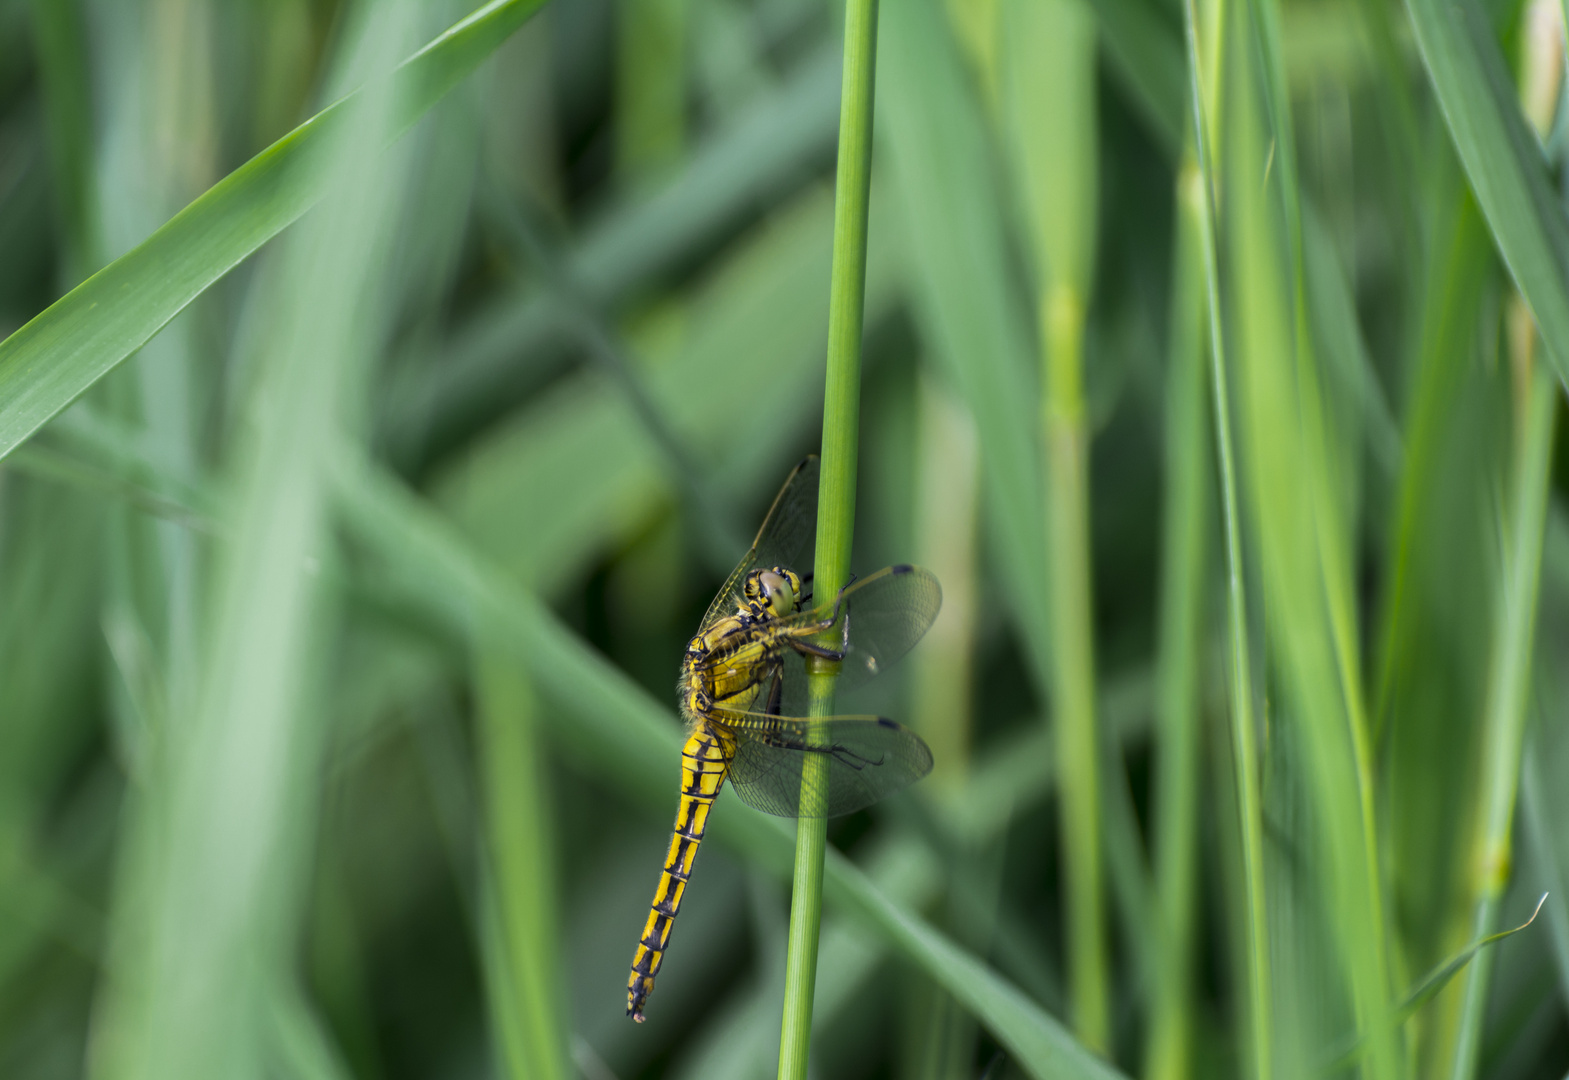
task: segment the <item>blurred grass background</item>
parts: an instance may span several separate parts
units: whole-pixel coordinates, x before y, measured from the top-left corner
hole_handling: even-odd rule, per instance
[[[623,1017],[626,970],[663,854],[679,777],[672,687],[681,649],[792,463],[820,443],[842,10],[830,0],[499,0],[471,19],[464,0],[0,0],[0,683],[0,1076],[51,1078],[767,1077],[777,1061],[792,831],[722,797],[644,1026]],[[1546,0],[888,0],[880,17],[855,570],[914,560],[938,573],[946,605],[928,640],[864,702],[917,728],[938,764],[917,789],[832,825],[812,1056],[820,1077],[1565,1077],[1569,1061],[1569,549],[1556,378],[1569,371],[1563,9]],[[1520,922],[1551,893],[1531,928],[1483,952],[1414,1013],[1400,1003],[1469,942]]]

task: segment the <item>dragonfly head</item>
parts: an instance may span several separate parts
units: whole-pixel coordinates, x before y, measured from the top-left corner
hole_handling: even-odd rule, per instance
[[[748,574],[744,589],[746,604],[753,616],[759,618],[782,618],[795,613],[799,609],[803,592],[803,586],[800,577],[789,569],[776,566],[771,568],[754,570]]]

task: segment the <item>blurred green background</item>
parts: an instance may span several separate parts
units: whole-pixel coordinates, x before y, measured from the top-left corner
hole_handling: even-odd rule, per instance
[[[673,689],[680,651],[792,465],[820,442],[843,9],[831,0],[575,0],[490,5],[417,105],[395,64],[471,12],[462,0],[0,0],[0,558],[0,1076],[38,1078],[765,1077],[777,1060],[792,833],[721,797],[643,1026],[624,1017],[626,972],[665,850],[679,775]],[[1115,1075],[1029,1052],[1072,1029],[1125,1076],[1563,1077],[1569,1070],[1569,540],[1551,364],[1566,342],[1562,13],[1554,0],[1205,0],[887,0],[880,26],[855,569],[917,561],[942,579],[946,606],[926,642],[854,704],[901,719],[933,746],[934,775],[886,803],[835,822],[814,1024],[815,1076],[921,1078]],[[1447,977],[1470,941],[1523,922],[1548,891],[1536,923]],[[253,168],[160,233],[173,214],[254,157]],[[363,88],[307,133],[267,148],[354,87]],[[1208,130],[1195,153],[1194,92]]]

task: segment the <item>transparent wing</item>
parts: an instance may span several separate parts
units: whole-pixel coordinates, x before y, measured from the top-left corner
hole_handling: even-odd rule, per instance
[[[756,566],[785,566],[804,576],[811,571],[811,557],[815,539],[819,468],[815,454],[801,461],[790,474],[773,503],[751,547],[715,596],[698,630],[699,635],[720,619],[734,613],[740,602],[746,576]]]
[[[941,605],[941,589],[934,575],[922,568],[902,564],[885,568],[853,583],[841,593],[838,621],[819,639],[820,627],[835,614],[832,603],[769,624],[770,638],[761,650],[780,657],[784,679],[783,712],[804,713],[806,669],[802,658],[788,643],[792,637],[846,651],[839,682],[839,691],[854,690],[893,664],[914,646],[933,624]],[[734,657],[716,658],[714,664],[735,662]]]
[[[857,811],[924,777],[933,768],[930,750],[916,734],[888,719],[874,716],[838,716],[816,720],[719,709],[713,717],[735,733],[737,746],[728,776],[740,799],[756,809],[776,816],[801,817],[803,764],[811,756],[827,762],[826,790],[812,790],[810,803],[823,808],[822,816],[832,817]]]
[[[852,690],[874,677],[905,655],[925,635],[940,611],[942,596],[937,577],[925,569],[904,564],[882,569],[852,584],[842,595],[840,640],[849,642],[839,680],[840,691]]]

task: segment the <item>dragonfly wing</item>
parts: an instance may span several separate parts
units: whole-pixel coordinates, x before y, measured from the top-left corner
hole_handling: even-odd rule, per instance
[[[788,477],[767,514],[751,547],[717,593],[699,627],[699,635],[720,619],[734,613],[741,603],[746,576],[755,567],[785,566],[804,576],[811,571],[811,558],[815,537],[819,469],[815,454],[801,461]]]
[[[923,568],[899,565],[888,567],[851,584],[842,595],[844,629],[839,632],[848,645],[840,675],[839,688],[843,692],[864,684],[901,658],[921,639],[935,620],[941,605],[941,589],[935,576]]]
[[[728,776],[740,799],[756,809],[778,816],[801,817],[803,764],[811,757],[827,761],[825,788],[811,792],[810,804],[823,808],[822,816],[833,817],[861,809],[925,776],[933,766],[930,750],[916,734],[890,720],[874,716],[836,716],[817,720],[724,710],[713,717],[736,734],[736,750]]]
[[[807,673],[801,656],[787,644],[793,637],[845,651],[838,687],[841,692],[855,689],[884,671],[910,650],[932,625],[941,606],[941,589],[934,575],[919,567],[903,565],[888,567],[853,583],[843,593],[839,622],[820,636],[814,630],[833,614],[832,604],[769,623],[784,667],[783,713],[796,715],[805,711]]]
[[[759,566],[786,566],[804,576],[811,572],[813,548],[815,544],[819,478],[819,459],[813,454],[801,461],[787,479],[759,530],[753,545]]]

